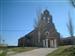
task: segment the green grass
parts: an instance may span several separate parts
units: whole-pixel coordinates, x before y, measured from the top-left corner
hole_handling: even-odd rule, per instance
[[[31,47],[20,47],[18,48],[12,48],[11,50],[15,52],[16,53],[29,51],[37,48]]]
[[[4,56],[8,55],[8,56],[18,53],[29,51],[37,48],[31,47],[17,47],[15,48],[0,48],[0,50],[4,50],[2,51],[4,52],[0,53],[0,56]],[[14,53],[7,54],[7,52],[12,52]]]
[[[8,56],[19,53],[24,52],[30,51],[38,48],[35,47],[18,47],[14,48],[8,48],[8,52],[13,52],[9,54],[7,54]]]
[[[75,47],[67,46],[63,46],[61,47],[60,47],[56,50],[53,52],[48,54],[47,56],[75,56]]]
[[[6,56],[7,54],[7,47],[5,46],[0,46],[0,51],[2,51],[0,54],[0,56]]]
[[[7,52],[7,50],[3,50],[2,54],[1,52],[0,55],[1,56],[6,56]]]

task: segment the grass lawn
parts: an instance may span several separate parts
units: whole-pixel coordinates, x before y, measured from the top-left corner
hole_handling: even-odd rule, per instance
[[[30,51],[36,49],[38,47],[17,47],[15,48],[8,48],[8,52],[7,55],[10,55],[8,56],[15,54],[23,52]]]
[[[16,53],[29,51],[37,48],[31,47],[19,47],[17,48],[11,48],[11,51],[14,51]]]
[[[15,48],[0,48],[0,52],[2,50],[4,51],[0,53],[0,56],[4,56],[9,55],[6,53],[10,52],[14,52],[9,54],[10,55],[12,55],[18,53],[29,51],[37,48],[33,47],[17,47]]]
[[[53,52],[48,54],[47,56],[75,56],[75,47],[69,46],[61,46],[63,47],[59,47],[58,49]]]
[[[4,49],[2,53],[0,53],[0,56],[6,56],[7,52],[6,48],[5,51]]]
[[[7,47],[5,46],[0,45],[0,56],[6,56],[7,52]]]

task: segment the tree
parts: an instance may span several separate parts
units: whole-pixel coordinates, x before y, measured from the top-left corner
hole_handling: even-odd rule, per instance
[[[75,8],[75,0],[71,0],[71,3],[74,8]]]
[[[42,14],[40,9],[37,13],[37,19],[36,17],[34,28],[37,29],[38,33],[38,42],[39,46],[40,44],[41,40],[40,42],[42,36],[41,36],[43,33],[45,29],[46,24],[44,20],[42,20]]]
[[[72,39],[72,46],[74,43],[74,39],[73,41],[74,37],[74,30],[72,18],[71,18],[69,14],[69,20],[67,26],[70,36]]]
[[[74,39],[74,27],[72,19],[70,15],[70,12],[69,14],[69,19],[67,27],[68,27],[69,33],[72,38],[72,44],[75,44],[73,37]],[[75,8],[75,0],[70,0],[72,6]]]

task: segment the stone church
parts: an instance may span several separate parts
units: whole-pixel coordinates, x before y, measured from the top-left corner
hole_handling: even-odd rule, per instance
[[[52,16],[47,9],[45,10],[41,13],[40,20],[37,27],[29,33],[28,34],[24,36],[19,39],[18,40],[18,46],[22,46],[33,47],[46,47],[44,48],[52,47],[50,48],[58,47],[60,43],[60,35],[55,28],[55,26],[52,20],[53,19]]]

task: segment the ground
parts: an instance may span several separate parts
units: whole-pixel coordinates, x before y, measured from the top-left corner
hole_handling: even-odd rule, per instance
[[[35,49],[31,51],[19,53],[14,55],[9,55],[12,56],[45,56],[49,53],[50,53],[58,48],[37,48],[39,49]]]
[[[71,46],[61,46],[57,48],[41,48],[27,47],[22,47],[12,48],[4,49],[4,50],[3,52],[1,48],[0,50],[0,56],[6,56],[7,53],[7,56],[75,56],[75,46],[69,45]]]
[[[46,56],[75,56],[75,46],[62,46],[60,47],[56,50],[51,53],[50,53]]]
[[[6,48],[4,47],[5,48],[0,48],[0,56],[6,56],[7,52]]]
[[[9,48],[5,47],[7,48],[3,47],[5,48],[0,48],[0,56],[8,56],[19,53],[24,52],[30,51],[38,48],[36,47],[21,47]]]

